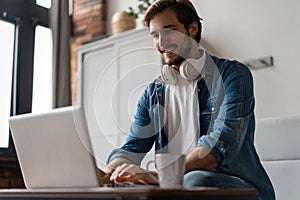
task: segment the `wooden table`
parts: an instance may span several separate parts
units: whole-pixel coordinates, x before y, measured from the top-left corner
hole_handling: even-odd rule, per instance
[[[87,199],[124,200],[122,199],[131,200],[154,200],[158,199],[187,200],[191,199],[196,200],[242,200],[258,200],[258,194],[256,190],[232,189],[224,189],[208,188],[202,187],[190,189],[162,189],[157,187],[153,187],[149,188],[141,187],[143,188],[89,188],[53,189],[14,189],[0,190],[0,199],[16,200],[27,199],[25,200],[34,199],[61,200],[80,199]]]

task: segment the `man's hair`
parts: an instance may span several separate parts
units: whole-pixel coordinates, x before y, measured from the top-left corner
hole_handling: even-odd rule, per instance
[[[202,25],[200,21],[201,20],[202,20],[198,15],[196,10],[192,3],[188,0],[157,0],[149,7],[145,13],[144,17],[143,22],[146,27],[149,27],[150,22],[152,18],[156,16],[158,14],[167,9],[169,9],[173,10],[179,22],[183,24],[186,29],[188,29],[190,24],[195,21],[198,25],[198,31],[195,36],[195,41],[199,42],[201,38]]]

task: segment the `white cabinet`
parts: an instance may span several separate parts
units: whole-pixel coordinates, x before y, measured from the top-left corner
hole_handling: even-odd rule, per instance
[[[84,108],[94,152],[97,159],[97,163],[100,168],[104,167],[108,155],[113,149],[121,146],[129,131],[130,123],[132,122],[138,100],[145,87],[159,75],[162,62],[160,56],[154,46],[147,29],[139,29],[130,31],[84,45],[79,49],[78,54],[79,67],[78,72],[78,101]],[[151,159],[151,155],[146,157]]]

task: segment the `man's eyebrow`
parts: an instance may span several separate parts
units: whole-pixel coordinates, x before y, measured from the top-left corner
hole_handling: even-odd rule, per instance
[[[168,25],[167,25],[162,28],[163,29],[168,29],[176,27],[178,25],[172,24]],[[152,31],[150,28],[150,34],[152,35],[156,33],[158,29],[154,29],[156,28],[152,29]]]
[[[178,25],[173,24],[167,25],[162,28],[168,29],[169,28],[173,28],[177,26]]]

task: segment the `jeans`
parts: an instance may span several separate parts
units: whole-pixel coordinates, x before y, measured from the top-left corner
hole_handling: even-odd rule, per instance
[[[183,186],[186,187],[190,187],[203,186],[208,187],[227,188],[238,188],[255,189],[255,187],[241,179],[237,177],[228,175],[222,173],[211,171],[203,171],[199,170],[197,171],[192,171],[184,175],[184,179]]]

